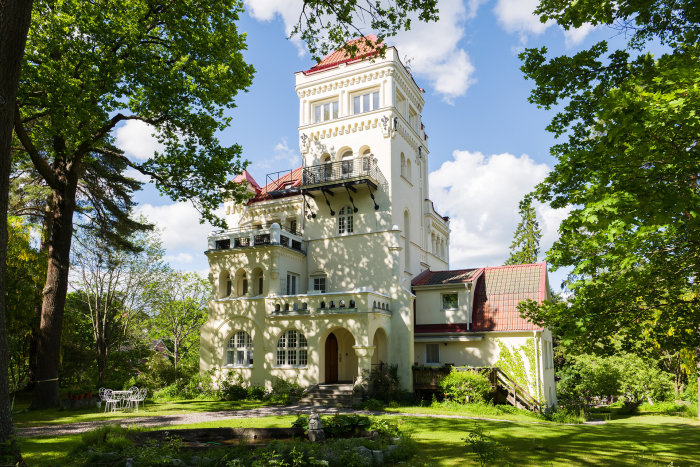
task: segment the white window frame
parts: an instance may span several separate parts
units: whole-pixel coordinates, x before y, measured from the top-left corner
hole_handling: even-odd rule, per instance
[[[381,102],[379,89],[374,89],[365,91],[352,95],[351,98],[352,114],[356,115],[379,109],[381,106]]]
[[[315,292],[322,293],[326,293],[328,289],[328,283],[327,276],[315,276],[313,277],[312,278],[312,290]],[[320,286],[320,281],[324,282],[322,288],[318,287]],[[319,283],[316,282],[319,281]]]
[[[338,214],[337,231],[339,235],[350,234],[354,232],[353,213],[352,207],[348,206],[343,206],[340,210]]]
[[[426,364],[432,365],[436,364],[440,364],[441,359],[440,350],[440,344],[438,343],[426,343],[425,346],[425,360]],[[430,354],[428,349],[431,348],[437,349],[437,361],[430,361]]]
[[[226,367],[245,368],[249,368],[253,367],[254,361],[254,348],[253,341],[249,333],[240,329],[239,331],[235,331],[227,341],[226,350]],[[242,357],[243,363],[239,363],[239,357]]]
[[[339,98],[334,98],[336,99],[325,101],[320,102],[312,104],[312,123],[321,123],[333,120],[339,118]],[[326,118],[325,111],[328,111],[328,118]]]
[[[299,275],[295,273],[287,272],[287,278],[286,289],[287,295],[297,295],[299,288]],[[292,286],[290,289],[290,285]]]
[[[449,293],[442,293],[441,296],[441,309],[444,310],[457,310],[459,307],[459,294],[455,292],[451,292]],[[456,299],[456,306],[452,307],[446,307],[445,304],[445,297],[450,295],[454,295]]]
[[[303,333],[295,329],[290,329],[282,333],[278,339],[276,349],[275,367],[305,368],[308,364],[308,343]]]

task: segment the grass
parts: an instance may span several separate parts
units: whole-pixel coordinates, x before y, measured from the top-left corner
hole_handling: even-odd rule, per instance
[[[141,406],[138,412],[132,411],[121,411],[104,413],[101,409],[93,408],[74,410],[51,409],[41,410],[28,410],[30,399],[16,401],[13,421],[17,427],[23,427],[56,424],[63,424],[136,417],[178,414],[200,412],[253,409],[272,404],[267,402],[253,401],[232,401],[204,400],[200,399],[157,402],[147,400],[145,406]]]
[[[612,420],[602,425],[563,425],[548,423],[534,425],[530,423],[421,417],[402,417],[402,429],[410,433],[418,445],[418,453],[411,463],[449,466],[478,465],[478,460],[462,440],[476,426],[480,426],[485,433],[508,449],[502,464],[539,466],[544,465],[596,465],[645,466],[664,465],[687,466],[700,464],[700,423],[690,419],[661,415],[636,415]],[[79,434],[49,438],[19,439],[28,464],[41,466],[64,465],[64,454],[79,443]],[[273,416],[267,417],[223,420],[168,428],[247,427],[289,427],[295,416]]]
[[[384,411],[390,413],[404,413],[417,414],[440,415],[454,415],[515,421],[548,423],[543,416],[522,409],[518,409],[512,406],[506,405],[474,404],[461,404],[453,402],[445,401],[443,402],[434,402],[428,406],[408,406],[386,407]]]

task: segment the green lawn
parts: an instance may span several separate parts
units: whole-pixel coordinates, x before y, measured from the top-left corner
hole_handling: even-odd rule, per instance
[[[674,466],[700,465],[700,423],[686,418],[655,415],[644,415],[617,419],[601,425],[567,425],[436,418],[403,417],[403,428],[410,433],[419,445],[418,454],[413,463],[425,463],[433,465],[478,465],[477,459],[467,448],[462,440],[475,425],[481,426],[487,434],[509,449],[503,463],[514,465],[623,465],[666,466],[673,462]],[[21,439],[20,443],[29,465],[47,466],[64,464],[63,454],[77,444],[80,436],[62,436],[51,438]],[[295,416],[272,417],[226,420],[185,426],[188,428],[199,427],[281,427],[290,426]]]
[[[179,414],[187,413],[230,410],[252,409],[270,404],[266,402],[252,401],[237,401],[233,402],[213,400],[184,400],[161,402],[146,401],[145,406],[139,408],[139,412],[131,411],[104,412],[95,408],[76,410],[49,409],[31,411],[27,409],[29,402],[25,401],[16,404],[13,416],[13,421],[17,427],[53,424],[62,424],[121,418]]]
[[[550,423],[544,417],[526,410],[520,409],[507,405],[471,404],[462,404],[447,402],[434,403],[429,406],[410,406],[388,407],[383,410],[388,413],[403,413],[418,414],[441,415],[453,415],[475,417],[482,418],[528,422]]]

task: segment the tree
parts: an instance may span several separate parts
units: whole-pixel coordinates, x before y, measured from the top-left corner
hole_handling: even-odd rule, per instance
[[[10,406],[8,372],[8,344],[6,326],[5,281],[8,237],[7,224],[8,198],[10,167],[10,152],[15,106],[22,60],[31,16],[32,0],[0,0],[0,65],[0,127],[0,445],[6,446],[14,432]],[[19,449],[13,442],[11,451],[12,462],[23,463]]]
[[[573,207],[560,228],[560,237],[546,256],[553,268],[573,267],[567,283],[572,295],[561,303],[525,304],[521,310],[536,323],[553,323],[567,339],[605,347],[618,337],[632,346],[638,335],[649,337],[672,354],[682,349],[700,349],[700,290],[698,286],[700,247],[700,178],[700,47],[698,43],[700,10],[696,1],[625,1],[610,3],[542,1],[537,11],[543,21],[554,18],[563,28],[578,27],[585,23],[613,26],[631,33],[627,48],[609,53],[604,41],[574,55],[548,59],[546,49],[528,49],[521,54],[525,76],[536,83],[529,100],[544,108],[560,107],[547,130],[567,140],[550,149],[559,163],[534,192],[534,197],[556,208]],[[647,50],[661,43],[663,52],[654,58]]]
[[[192,347],[198,347],[199,341],[199,329],[206,321],[208,314],[208,302],[211,297],[212,290],[209,281],[200,277],[194,273],[173,272],[152,283],[148,292],[151,304],[151,330],[154,337],[162,338],[167,348],[167,355],[173,359],[173,365],[177,369],[179,363]]]
[[[146,293],[150,285],[166,272],[167,268],[162,259],[163,252],[159,241],[151,236],[139,233],[131,242],[139,247],[136,251],[121,249],[112,245],[89,230],[84,230],[77,237],[73,250],[73,263],[76,279],[71,281],[72,288],[76,289],[75,300],[83,305],[80,309],[84,317],[90,322],[94,340],[97,369],[98,383],[103,384],[106,378],[111,353],[125,342],[134,323],[134,318],[147,311]]]
[[[510,256],[504,264],[509,265],[519,264],[536,263],[539,252],[539,243],[542,235],[536,215],[535,208],[531,205],[531,198],[527,198],[519,204],[519,212],[521,220],[516,229],[513,241],[510,247],[511,252]]]

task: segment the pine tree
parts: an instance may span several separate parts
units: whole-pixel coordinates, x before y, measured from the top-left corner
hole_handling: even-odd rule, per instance
[[[513,241],[510,247],[511,253],[509,258],[504,264],[506,265],[536,263],[539,251],[539,244],[542,234],[537,220],[535,208],[533,207],[529,198],[520,201],[519,208],[521,220],[516,229]]]

